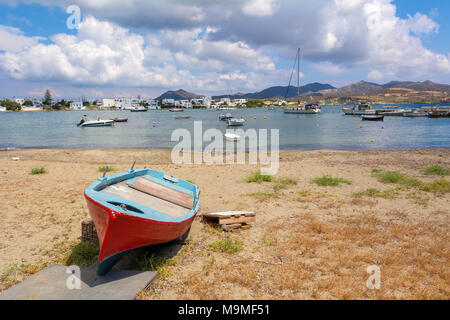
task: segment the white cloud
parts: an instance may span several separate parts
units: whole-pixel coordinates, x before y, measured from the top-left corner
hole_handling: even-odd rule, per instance
[[[378,81],[382,80],[384,79],[384,75],[379,71],[377,70],[373,70],[369,72],[367,77],[369,80]]]
[[[313,67],[317,70],[321,72],[326,74],[330,74],[335,75],[344,73],[345,71],[343,68],[338,65],[331,63],[327,61],[323,61],[325,62],[321,62],[313,64]]]
[[[30,45],[24,46],[19,50],[6,52],[0,55],[0,68],[16,80],[42,80],[77,85],[101,86],[142,87],[183,87],[191,89],[217,90],[223,88],[224,82],[220,75],[228,73],[241,75],[233,78],[240,81],[241,86],[248,87],[254,83],[254,79],[263,78],[262,74],[247,78],[242,72],[274,72],[275,65],[272,59],[251,48],[241,41],[233,42],[222,40],[208,40],[208,34],[212,28],[174,31],[165,29],[155,33],[149,33],[147,37],[132,32],[111,22],[101,21],[89,15],[83,20],[76,35],[58,34],[51,37],[52,44],[37,43],[30,40]]]
[[[420,13],[416,13],[414,16],[408,15],[408,20],[405,22],[408,26],[410,30],[416,34],[427,34],[432,32],[436,32],[436,34],[439,30],[439,25],[427,16]]]
[[[26,37],[21,30],[13,27],[5,26],[0,25],[0,51],[16,52],[21,50],[26,47],[29,47],[36,44],[41,40],[45,40],[45,38],[39,37]]]
[[[274,0],[250,0],[246,2],[242,8],[242,10],[246,15],[253,16],[261,17],[272,16],[279,7],[278,3]]]
[[[412,12],[405,20],[397,16],[393,0],[316,0],[312,1],[230,0],[203,1],[197,0],[146,1],[142,0],[103,0],[99,1],[77,0],[18,0],[13,2],[37,3],[59,6],[64,9],[68,4],[76,4],[81,7],[84,20],[82,28],[73,36],[62,34],[51,37],[52,44],[41,44],[39,40],[26,37],[16,29],[5,34],[17,37],[17,41],[0,41],[0,47],[18,43],[16,48],[8,47],[0,57],[1,68],[14,78],[55,81],[79,84],[106,86],[110,85],[200,88],[216,90],[227,86],[223,75],[241,75],[233,81],[245,88],[260,89],[267,84],[278,85],[289,78],[289,71],[277,69],[278,58],[292,60],[298,46],[302,48],[302,62],[309,61],[316,70],[328,74],[343,74],[351,69],[366,73],[369,79],[426,79],[436,77],[448,77],[450,73],[450,61],[448,53],[439,53],[426,48],[420,39],[421,35],[439,32],[439,26],[430,15]],[[32,62],[45,54],[51,57],[42,57],[42,65]],[[0,0],[9,4],[12,0]]]

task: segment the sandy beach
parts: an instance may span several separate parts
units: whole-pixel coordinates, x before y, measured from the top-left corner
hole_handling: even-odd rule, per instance
[[[201,188],[201,203],[199,215],[194,221],[187,243],[179,247],[176,254],[159,267],[160,276],[139,294],[138,299],[450,299],[449,231],[450,195],[445,193],[380,182],[372,173],[373,169],[398,171],[427,183],[439,180],[439,176],[425,175],[421,170],[434,163],[450,169],[450,149],[392,151],[284,151],[280,153],[280,168],[276,178],[287,177],[296,183],[277,188],[274,182],[248,183],[244,179],[259,169],[257,165],[176,165],[171,163],[170,151],[153,150],[25,149],[0,151],[0,197],[2,201],[0,220],[0,292],[47,265],[68,263],[74,248],[80,245],[81,222],[89,217],[83,194],[84,188],[100,176],[99,166],[110,165],[116,173],[127,170],[135,159],[137,169],[146,166],[195,182]],[[256,211],[256,219],[251,229],[225,233],[203,221],[201,213],[228,210]],[[381,271],[381,287],[378,291],[366,288],[367,266],[378,265]],[[219,252],[209,245],[228,237],[243,247],[236,253]],[[335,187],[323,187],[310,181],[325,174],[352,181]],[[30,170],[44,166],[46,174],[31,175]]]

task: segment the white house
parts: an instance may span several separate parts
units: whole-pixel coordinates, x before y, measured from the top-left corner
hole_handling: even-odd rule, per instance
[[[162,99],[162,104],[165,105],[173,105],[175,104],[175,100],[173,99]]]
[[[150,99],[152,100],[148,100],[148,106],[147,108],[152,110],[161,109],[161,108],[158,104],[154,99]]]
[[[70,109],[77,110],[86,110],[86,107],[82,105],[84,104],[81,102],[71,102],[70,105]]]
[[[218,103],[218,104],[222,104],[231,105],[231,99],[229,98],[221,98],[219,102]]]
[[[110,108],[115,107],[116,104],[115,99],[102,99],[102,104],[101,108]]]
[[[211,107],[211,99],[210,97],[202,96],[203,97],[198,97],[194,99],[191,99],[191,104],[194,105],[209,108]]]
[[[179,101],[175,101],[175,105],[176,107],[187,108],[192,108],[192,105],[190,101],[188,100],[177,100]]]
[[[119,98],[115,98],[115,107],[117,107],[119,109],[127,109],[125,110],[133,109],[137,106],[139,106],[140,100],[136,98],[133,98],[121,97]]]
[[[239,105],[245,104],[247,103],[247,99],[234,99],[233,102],[234,104]]]
[[[0,112],[6,112],[7,111],[6,107],[4,107],[0,105]]]

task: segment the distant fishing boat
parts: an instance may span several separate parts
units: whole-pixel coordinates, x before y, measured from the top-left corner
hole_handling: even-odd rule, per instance
[[[89,119],[86,115],[84,115],[81,121],[76,125],[79,127],[98,127],[113,126],[114,124],[114,120],[101,120],[99,117],[97,120],[93,120]]]
[[[220,114],[219,116],[219,120],[224,121],[228,121],[228,120],[233,118],[233,116],[229,113],[225,114]]]
[[[184,112],[184,109],[176,108],[171,108],[173,109],[169,109],[169,112]]]
[[[402,116],[406,113],[408,113],[412,112],[412,109],[396,109],[392,110],[384,110],[379,113],[385,116]]]
[[[232,118],[227,120],[228,126],[243,126],[246,121],[245,119],[241,118]]]
[[[115,122],[128,122],[128,118],[113,118],[115,119],[110,119],[113,120]]]
[[[129,110],[132,112],[147,112],[148,110],[148,109],[142,106],[138,107],[135,107]]]
[[[361,103],[356,105],[355,105],[352,107],[343,107],[342,110],[343,111],[345,115],[362,115],[371,110],[371,105],[367,103]]]
[[[289,114],[316,114],[321,113],[321,110],[317,104],[307,104],[307,105],[299,107],[291,108],[292,107],[284,109],[284,113]]]
[[[361,116],[363,121],[384,121],[384,115],[370,114],[365,114]]]
[[[429,117],[427,118],[443,118],[450,117],[450,112],[438,110],[433,110],[435,111],[428,112],[427,116]]]
[[[287,114],[319,114],[322,112],[321,111],[320,107],[316,104],[312,104],[302,105],[300,103],[300,70],[300,48],[298,48],[297,53],[297,94],[298,106],[293,108],[291,107],[284,108],[284,113]],[[290,81],[288,87],[289,88],[290,86]],[[292,78],[292,73],[291,76]]]
[[[225,136],[226,140],[231,141],[235,141],[233,142],[240,141],[240,137],[239,135],[231,133],[226,133]]]
[[[191,225],[199,209],[200,193],[198,186],[162,172],[149,169],[133,170],[134,164],[128,171],[108,177],[104,175],[85,189],[85,196],[90,214],[94,222],[100,244],[97,268],[97,275],[105,275],[121,256],[135,249],[157,244],[162,244],[187,236]]]
[[[416,110],[409,112],[405,112],[403,113],[403,117],[427,117],[428,112],[422,112],[416,109]]]
[[[189,116],[176,116],[173,118],[178,119],[188,119],[191,117]]]

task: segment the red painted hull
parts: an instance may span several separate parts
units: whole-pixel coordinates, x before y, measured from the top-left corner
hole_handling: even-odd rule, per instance
[[[195,214],[187,220],[175,223],[171,222],[163,222],[141,218],[124,214],[110,209],[96,202],[85,194],[90,214],[94,222],[97,231],[100,244],[100,251],[98,259],[100,263],[104,260],[127,251],[141,247],[169,242],[178,238],[185,234],[189,229],[195,217]]]

